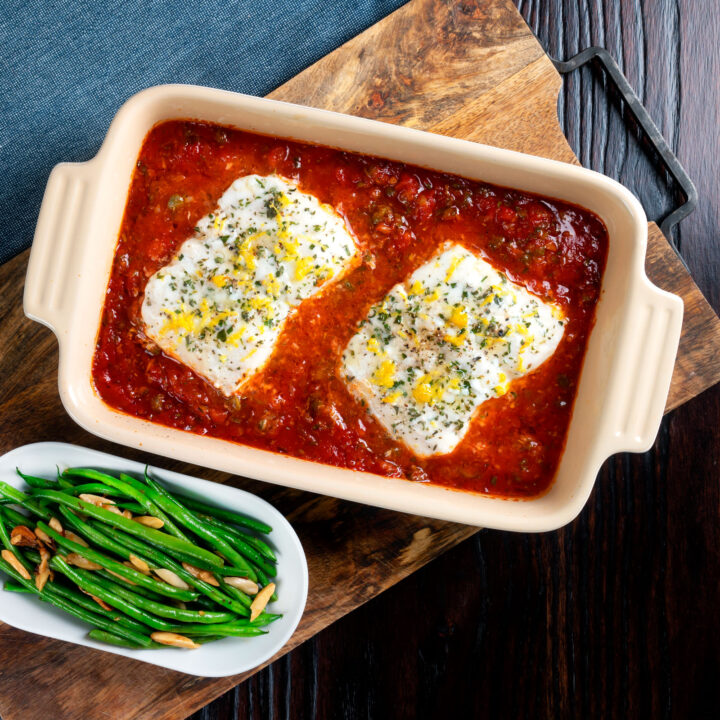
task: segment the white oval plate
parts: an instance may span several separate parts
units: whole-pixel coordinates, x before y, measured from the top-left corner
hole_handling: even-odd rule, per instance
[[[308,593],[308,572],[306,558],[298,536],[284,517],[266,501],[245,491],[150,466],[151,473],[172,490],[179,491],[210,503],[251,516],[272,526],[269,540],[278,557],[278,574],[276,579],[278,599],[269,610],[284,616],[268,626],[269,634],[250,638],[233,637],[214,642],[195,650],[184,650],[175,648],[133,650],[96,643],[87,637],[88,626],[32,596],[0,590],[0,620],[19,629],[120,655],[197,676],[220,677],[238,674],[260,665],[278,652],[293,634],[303,613]],[[0,479],[20,489],[26,484],[14,471],[18,466],[24,473],[49,478],[55,477],[57,468],[80,466],[133,473],[143,473],[145,465],[108,454],[64,443],[43,442],[18,447],[0,458]]]

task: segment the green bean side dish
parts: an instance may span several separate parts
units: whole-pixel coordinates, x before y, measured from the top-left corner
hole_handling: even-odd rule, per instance
[[[23,492],[0,480],[0,568],[8,577],[3,587],[7,591],[31,594],[92,626],[87,637],[102,643],[134,649],[173,647],[193,649],[228,636],[251,637],[267,633],[264,628],[282,615],[265,612],[266,605],[276,600],[275,583],[277,557],[263,537],[273,529],[255,519],[170,492],[146,472],[142,480],[121,472],[118,477],[89,468],[69,468],[52,480],[18,473],[29,487]]]

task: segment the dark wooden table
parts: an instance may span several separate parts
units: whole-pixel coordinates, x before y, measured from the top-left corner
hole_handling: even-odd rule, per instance
[[[194,720],[237,718],[470,718],[563,717],[720,718],[720,385],[666,416],[653,450],[643,456],[617,455],[605,464],[587,508],[572,525],[554,534],[526,535],[484,531],[334,625],[193,716]],[[708,0],[514,0],[549,54],[563,59],[592,44],[610,49],[698,187],[700,206],[676,233],[694,278],[716,311],[720,310],[720,141],[720,3]],[[639,196],[651,220],[662,217],[674,203],[672,192],[605,92],[600,77],[585,68],[566,79],[558,110],[568,139],[583,164],[619,180]]]

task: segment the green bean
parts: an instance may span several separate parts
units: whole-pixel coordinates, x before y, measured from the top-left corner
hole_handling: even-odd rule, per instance
[[[120,501],[116,503],[119,508],[130,510],[133,514],[140,515],[145,514],[145,509],[139,503],[131,501]]]
[[[251,529],[263,534],[267,534],[272,532],[272,527],[262,522],[229,510],[212,506],[188,496],[178,493],[177,495],[179,500],[190,509],[207,514],[230,523]]]
[[[106,630],[125,637],[137,643],[143,647],[152,647],[152,642],[149,637],[119,625],[112,620],[108,620],[94,613],[84,610],[80,610],[61,598],[49,596],[44,594],[39,594],[38,597],[42,600],[54,605],[81,620],[91,625],[97,626]]]
[[[247,577],[255,582],[257,578],[254,574],[255,571],[251,568],[253,575],[251,578],[247,571],[247,567],[238,567],[224,566],[221,568],[213,568],[209,570],[218,577],[233,577],[237,576],[242,577]]]
[[[104,472],[89,468],[78,467],[76,468],[68,468],[63,471],[62,477],[72,483],[75,484],[84,480],[90,480],[105,483],[108,478],[115,479],[114,476]]]
[[[117,574],[126,579],[160,594],[180,600],[190,601],[196,598],[197,594],[191,591],[178,588],[151,578],[108,557],[99,552],[76,543],[58,533],[43,522],[39,522],[37,526],[54,540],[59,545]]]
[[[66,474],[73,474],[97,480],[115,488],[127,498],[135,500],[147,514],[160,518],[164,523],[164,530],[169,533],[185,540],[190,540],[147,494],[142,483],[129,475],[121,474],[121,480],[110,475],[89,469],[81,468],[66,470]]]
[[[11,507],[5,506],[0,507],[0,515],[3,515],[13,526],[18,525],[26,525],[32,522],[31,518],[20,513]]]
[[[216,635],[249,637],[267,634],[267,631],[258,626],[230,624],[204,625],[191,625],[189,624],[182,627],[182,635]]]
[[[277,564],[277,558],[269,545],[260,539],[254,537],[230,525],[230,524],[207,515],[198,513],[197,516],[212,526],[226,539],[232,543],[237,539],[249,545],[262,555],[268,561],[274,564]]]
[[[213,600],[224,608],[241,615],[249,615],[249,612],[244,604],[239,605],[233,597],[228,597],[216,588],[194,576],[173,559],[165,555],[160,551],[146,545],[136,538],[125,534],[120,531],[116,531],[115,536],[118,541],[126,545],[140,556],[151,558],[157,566],[172,570],[183,580],[205,596]]]
[[[105,570],[92,571],[92,572],[108,581],[121,583],[131,588],[136,593],[154,601],[181,602],[185,602],[159,594],[143,586],[130,582],[126,581],[119,577]]]
[[[44,510],[34,500],[24,493],[18,490],[12,486],[0,480],[0,493],[6,497],[12,499],[17,504],[29,510],[34,514],[44,519],[49,519],[49,514]],[[52,491],[44,491],[47,492],[54,492]]]
[[[35,594],[27,588],[11,579],[7,579],[4,583],[3,587],[5,591],[12,592],[27,594]]]
[[[256,568],[258,575],[258,580],[261,586],[263,587],[269,584],[270,581],[268,577],[264,574],[262,570],[258,568]],[[276,590],[270,598],[269,602],[273,602],[277,601],[278,597]]]
[[[135,642],[98,628],[94,628],[88,632],[88,637],[94,641],[106,644],[133,649],[142,649],[143,646]],[[157,644],[153,643],[153,647]]]
[[[79,588],[95,596],[134,619],[156,630],[167,631],[174,631],[176,626],[158,618],[139,608],[115,594],[113,590],[107,589],[104,580],[95,581],[88,578],[89,572],[79,570],[68,565],[64,559],[56,555],[53,559],[53,565],[69,579],[73,581]]]
[[[283,617],[282,614],[279,614],[263,612],[253,621],[246,621],[250,625],[265,626]],[[236,623],[240,624],[244,621],[240,620],[236,621]]]
[[[205,635],[201,636],[197,636],[193,638],[193,642],[202,645],[211,643],[225,638],[225,635]]]
[[[58,487],[58,483],[55,481],[24,474],[16,467],[16,474],[20,477],[31,487],[51,489]]]
[[[62,490],[71,489],[75,483],[70,482],[65,478],[63,476],[58,466],[56,466],[57,470],[57,480],[58,484]]]
[[[269,560],[265,558],[254,548],[237,535],[233,536],[225,530],[217,529],[218,533],[227,533],[226,537],[231,544],[240,552],[245,559],[246,563],[252,563],[253,566],[261,568],[265,574],[275,578],[277,573],[275,567]]]
[[[195,609],[212,610],[216,610],[217,608],[215,602],[208,597],[203,595],[201,595],[192,603],[198,607]]]
[[[102,495],[108,495],[118,497],[123,495],[119,491],[114,488],[104,484],[98,483],[85,483],[87,484],[77,485],[62,491],[70,495],[77,496],[84,493]]]
[[[161,486],[153,480],[146,474],[145,481],[148,486],[147,491],[153,501],[180,523],[204,540],[219,552],[232,564],[242,566],[245,562],[240,554],[214,530],[207,526],[183,506]]]
[[[67,524],[88,541],[97,545],[106,550],[120,556],[125,560],[129,559],[129,553],[125,548],[110,537],[99,532],[76,516],[73,512],[60,504],[59,509]]]
[[[117,610],[107,610],[101,606],[89,596],[71,588],[65,586],[59,582],[55,581],[46,584],[44,591],[51,595],[58,595],[86,610],[100,614],[107,619],[117,623],[122,626],[140,633],[141,634],[147,634],[149,630],[148,626],[125,615]],[[51,560],[51,566],[59,572],[62,572],[56,562],[55,566]]]
[[[163,547],[171,554],[174,550],[178,550],[188,555],[213,565],[221,566],[223,562],[217,555],[185,540],[146,526],[134,521],[61,492],[45,490],[39,492],[35,497],[43,497],[70,507],[84,514],[95,518],[113,527],[119,528],[144,539],[148,542]],[[4,488],[0,482],[0,491]]]
[[[63,598],[38,591],[33,583],[24,579],[10,566],[4,560],[0,559],[0,568],[14,579],[43,600],[65,611],[79,619],[87,623],[128,638],[146,647],[152,642],[150,638],[127,628],[122,627],[111,621],[95,613],[77,607]]]
[[[141,609],[145,610],[159,616],[182,622],[192,622],[204,624],[227,623],[237,619],[232,613],[211,611],[192,611],[165,605],[153,601],[136,594],[132,590],[124,588],[115,582],[111,582],[106,585],[121,598]]]
[[[252,599],[247,594],[236,588],[228,584],[222,578],[220,581],[220,586],[224,591],[232,596],[246,607],[249,609],[252,603]]]

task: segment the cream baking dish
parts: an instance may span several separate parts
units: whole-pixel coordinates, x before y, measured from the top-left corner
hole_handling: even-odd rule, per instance
[[[132,97],[117,113],[98,155],[87,163],[58,164],[50,175],[38,221],[27,276],[24,299],[25,314],[51,328],[60,342],[59,391],[66,410],[81,426],[102,437],[154,453],[269,482],[405,512],[487,527],[519,531],[546,531],[571,522],[587,500],[601,463],[614,452],[643,452],[652,445],[662,416],[679,340],[683,310],[682,300],[653,286],[643,272],[648,226],[642,207],[628,190],[603,175],[567,164],[369,120],[204,87],[169,85],[150,88]],[[104,404],[91,383],[91,366],[100,316],[132,172],[145,134],[158,122],[179,118],[204,120],[276,136],[292,138],[380,156],[561,199],[584,206],[603,218],[609,233],[609,253],[596,322],[590,338],[565,451],[551,490],[533,500],[511,501],[323,465],[165,427],[121,413]]]

